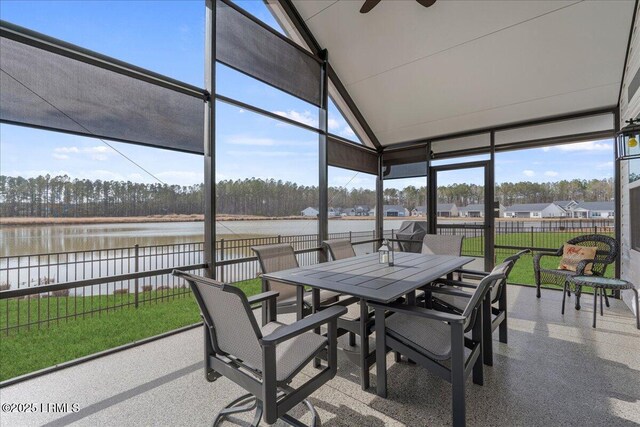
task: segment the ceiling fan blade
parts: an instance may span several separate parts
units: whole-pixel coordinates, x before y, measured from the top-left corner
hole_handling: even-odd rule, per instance
[[[429,7],[433,5],[436,1],[437,0],[416,0],[418,3],[425,7]]]
[[[360,13],[367,13],[375,7],[381,0],[366,0],[360,10]]]

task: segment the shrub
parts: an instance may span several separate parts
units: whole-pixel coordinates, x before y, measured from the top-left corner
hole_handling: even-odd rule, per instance
[[[115,289],[113,292],[114,295],[121,295],[128,294],[129,292],[129,290],[125,288],[120,288],[122,289]]]
[[[51,296],[58,297],[66,297],[70,295],[70,290],[68,289],[62,289],[60,290],[52,291],[51,294]]]
[[[144,285],[141,290],[143,291],[141,292],[148,292],[152,291],[153,288],[152,285]]]

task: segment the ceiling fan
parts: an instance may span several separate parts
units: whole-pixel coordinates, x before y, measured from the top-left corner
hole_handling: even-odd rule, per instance
[[[365,0],[365,2],[361,8],[359,13],[367,13],[373,9],[381,0]],[[418,3],[427,8],[433,5],[436,1],[437,0],[416,0]]]

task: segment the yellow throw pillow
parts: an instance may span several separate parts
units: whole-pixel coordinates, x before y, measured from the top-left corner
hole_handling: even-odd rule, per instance
[[[565,244],[563,248],[563,256],[558,269],[573,271],[576,271],[578,264],[584,260],[595,259],[597,247],[590,247],[567,244]],[[588,263],[584,270],[584,274],[591,274],[593,263]]]

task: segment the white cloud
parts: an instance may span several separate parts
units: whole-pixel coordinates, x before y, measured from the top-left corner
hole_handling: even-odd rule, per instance
[[[340,121],[337,121],[339,120],[333,118],[329,118],[328,121],[328,129],[332,131],[334,131],[340,128],[341,126]]]
[[[548,177],[555,177],[559,175],[559,173],[555,171],[549,170],[544,172],[544,175]]]
[[[290,110],[286,112],[282,111],[274,111],[274,114],[305,124],[309,126],[318,127],[318,118],[313,116],[310,111],[299,112],[294,110]]]
[[[58,160],[67,160],[70,158],[70,154],[84,154],[92,160],[99,161],[105,161],[109,159],[110,154],[112,154],[112,150],[106,146],[79,147],[75,146],[63,146],[54,148],[52,156]]]
[[[601,170],[605,169],[609,169],[610,170],[614,168],[614,163],[613,161],[609,161],[607,162],[603,162],[596,165],[595,168]]]
[[[606,141],[588,141],[586,142],[559,145],[548,147],[543,147],[542,150],[546,152],[553,150],[567,152],[597,151],[612,151],[613,147],[611,143]]]
[[[531,170],[524,170],[523,169],[522,174],[528,177],[532,177],[535,176],[535,172]]]
[[[355,132],[353,131],[351,127],[347,125],[342,130],[340,134],[345,136],[354,137],[356,136]]]
[[[318,154],[314,152],[307,152],[283,151],[252,151],[251,154],[252,156],[261,157],[294,157],[292,156],[300,157],[304,157],[315,156]],[[232,150],[225,153],[234,156],[246,156],[248,152],[242,151],[236,151]]]
[[[170,170],[161,172],[154,174],[160,179],[168,184],[181,185],[191,185],[201,183],[203,182],[203,172],[189,171]]]

